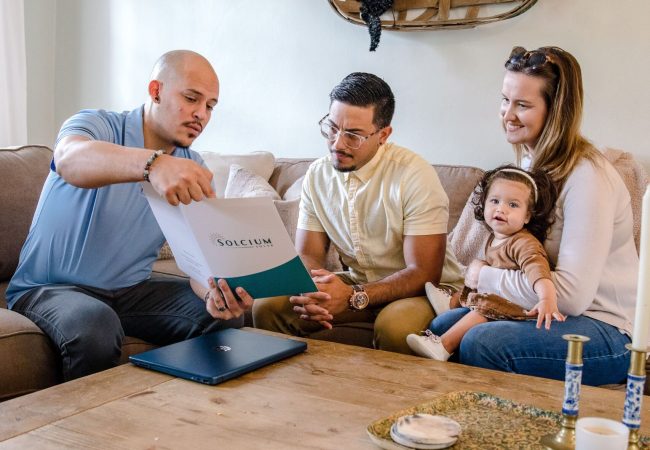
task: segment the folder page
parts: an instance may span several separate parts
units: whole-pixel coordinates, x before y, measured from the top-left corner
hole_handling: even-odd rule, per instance
[[[252,198],[206,199],[186,205],[172,206],[157,194],[150,185],[145,184],[144,191],[156,218],[175,256],[180,269],[207,287],[208,276],[225,279],[232,289],[241,286],[254,298],[296,294],[317,291],[316,287],[299,257],[271,198]]]

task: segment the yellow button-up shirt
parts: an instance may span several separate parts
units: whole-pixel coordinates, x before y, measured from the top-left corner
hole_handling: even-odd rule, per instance
[[[307,171],[303,184],[298,223],[298,228],[310,231],[325,232],[339,253],[344,264],[349,267],[352,278],[359,283],[374,282],[406,268],[403,249],[404,235],[419,235],[446,234],[448,221],[448,198],[433,167],[420,156],[409,150],[388,142],[379,148],[375,156],[360,169],[352,172],[340,172],[333,167],[329,156],[321,158],[313,163]],[[462,278],[459,266],[451,251],[447,250],[442,282],[462,287]]]

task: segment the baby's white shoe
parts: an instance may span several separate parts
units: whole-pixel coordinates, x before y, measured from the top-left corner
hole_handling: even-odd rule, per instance
[[[426,282],[425,287],[426,295],[432,306],[436,314],[439,315],[449,310],[450,308],[450,301],[451,297],[448,293],[443,290],[438,288],[430,282]]]
[[[413,352],[420,356],[440,361],[447,361],[451,355],[444,347],[440,339],[440,337],[434,334],[429,330],[425,330],[423,335],[409,334],[406,339],[407,343]]]

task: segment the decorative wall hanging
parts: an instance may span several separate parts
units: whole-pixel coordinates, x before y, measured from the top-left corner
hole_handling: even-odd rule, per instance
[[[471,28],[475,26],[511,18],[521,14],[533,6],[538,0],[328,0],[332,8],[342,17],[349,22],[359,25],[368,25],[371,38],[370,50],[374,51],[378,45],[381,29],[404,31]]]

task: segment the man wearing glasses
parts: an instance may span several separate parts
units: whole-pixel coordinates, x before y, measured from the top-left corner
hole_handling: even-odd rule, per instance
[[[459,267],[452,254],[445,249],[448,217],[448,199],[432,166],[412,151],[386,142],[392,131],[391,124],[395,103],[391,88],[379,77],[366,73],[351,73],[330,92],[330,111],[319,123],[321,132],[328,144],[329,155],[313,162],[304,179],[296,239],[297,250],[313,277],[320,291],[297,296],[255,300],[253,307],[255,327],[301,336],[342,323],[359,322],[374,322],[374,343],[376,348],[410,354],[405,338],[408,334],[425,329],[433,317],[433,311],[424,293],[424,282],[442,283],[459,287],[462,283]],[[336,274],[323,269],[329,244],[335,246],[349,272]]]

